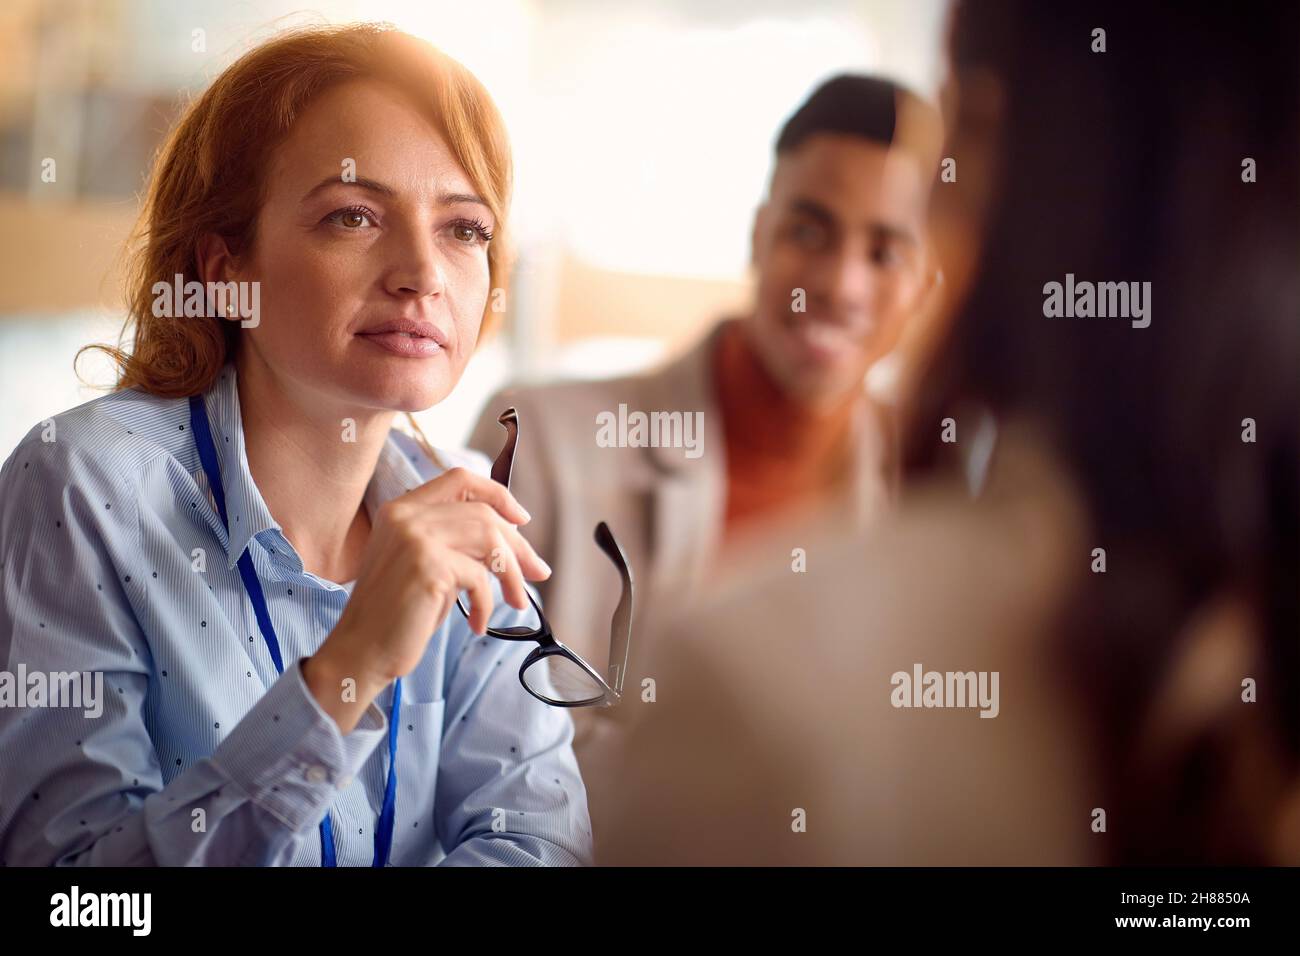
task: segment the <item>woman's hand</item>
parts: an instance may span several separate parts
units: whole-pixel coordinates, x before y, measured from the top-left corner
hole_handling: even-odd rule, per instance
[[[341,618],[316,655],[304,664],[304,677],[313,694],[346,733],[351,730],[379,691],[417,666],[430,639],[452,609],[461,590],[470,592],[470,628],[483,634],[494,607],[489,569],[501,575],[503,597],[520,610],[529,606],[524,580],[545,580],[552,571],[515,528],[531,518],[502,484],[457,467],[378,508],[355,586]],[[354,700],[343,700],[348,677],[354,681]]]

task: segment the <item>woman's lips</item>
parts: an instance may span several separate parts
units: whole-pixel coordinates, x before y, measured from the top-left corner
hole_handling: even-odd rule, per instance
[[[376,333],[360,333],[358,337],[399,356],[421,358],[435,355],[442,351],[442,347],[432,338],[409,333],[397,332],[378,332]]]

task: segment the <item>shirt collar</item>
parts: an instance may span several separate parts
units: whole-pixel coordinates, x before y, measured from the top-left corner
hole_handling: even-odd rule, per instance
[[[228,520],[227,567],[232,570],[255,537],[302,570],[301,560],[271,514],[252,477],[247,458],[239,401],[235,366],[228,363],[204,398],[225,493]],[[420,485],[425,480],[395,439],[395,432],[389,432],[364,496],[364,504],[372,517],[380,505]]]

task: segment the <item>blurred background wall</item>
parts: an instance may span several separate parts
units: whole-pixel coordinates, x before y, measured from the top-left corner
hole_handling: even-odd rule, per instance
[[[768,176],[777,128],[813,86],[842,70],[884,73],[932,97],[940,79],[939,53],[947,0],[490,0],[472,3],[425,0],[321,0],[308,6],[292,0],[5,0],[0,6],[0,338],[0,460],[42,418],[95,397],[114,379],[108,362],[90,352],[73,368],[78,346],[117,339],[121,329],[120,255],[154,151],[182,105],[243,51],[282,28],[308,23],[384,20],[431,41],[475,71],[504,113],[515,150],[516,186],[512,222],[518,255],[506,323],[475,357],[460,387],[447,401],[419,417],[435,444],[459,445],[488,395],[506,380],[609,375],[644,367],[680,350],[722,314],[746,307],[750,226]]]

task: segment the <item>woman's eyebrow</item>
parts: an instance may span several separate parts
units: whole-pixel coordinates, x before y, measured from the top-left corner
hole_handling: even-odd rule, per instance
[[[439,194],[437,198],[440,205],[451,205],[461,203],[468,203],[480,205],[489,208],[487,202],[483,199],[475,194],[469,193],[448,193],[444,192]]]
[[[389,197],[396,196],[396,189],[378,181],[362,178],[344,179],[339,175],[330,175],[318,183],[303,196],[301,201],[305,203],[320,192],[331,186],[350,186],[355,187]]]
[[[305,203],[320,192],[332,186],[344,186],[355,187],[390,198],[397,195],[397,189],[379,181],[359,177],[347,181],[336,175],[331,175],[322,180],[305,194],[301,201]],[[487,202],[479,196],[472,193],[442,192],[435,197],[439,205],[451,205],[461,203],[471,203],[488,207]]]

